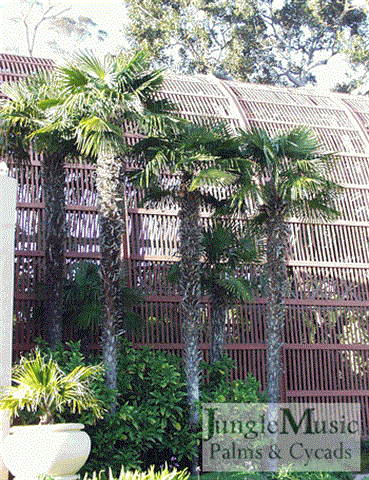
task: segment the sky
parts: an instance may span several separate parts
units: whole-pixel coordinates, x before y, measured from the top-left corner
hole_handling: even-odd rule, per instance
[[[91,18],[101,29],[107,31],[108,35],[107,39],[99,45],[93,45],[93,49],[101,47],[101,50],[114,52],[118,45],[124,44],[124,37],[122,33],[122,27],[127,20],[125,14],[122,0],[110,0],[106,2],[102,2],[97,0],[75,0],[71,3],[55,0],[49,0],[52,5],[61,4],[71,8],[63,15],[76,18],[80,15]],[[2,30],[1,51],[7,50],[10,51],[10,47],[16,48],[19,54],[27,55],[27,48],[23,31],[21,30],[22,26],[9,21],[9,17],[15,15],[19,6],[20,0],[0,0],[0,9]],[[43,46],[44,39],[50,37],[50,33],[47,28],[41,27],[38,37],[38,41],[34,52],[34,56],[45,57],[49,57],[53,55],[52,51],[47,46]],[[9,37],[6,33],[13,30],[13,35]],[[88,45],[81,45],[81,48],[88,48]]]
[[[60,4],[72,7],[65,15],[76,18],[80,15],[91,18],[102,29],[108,32],[108,38],[103,42],[90,44],[86,42],[77,46],[82,49],[92,48],[97,54],[107,52],[114,53],[125,44],[124,37],[122,29],[127,21],[122,0],[109,0],[103,3],[98,0],[74,0],[74,2],[69,4],[67,2],[55,0],[48,0],[53,4]],[[2,36],[0,31],[0,50],[27,55],[27,48],[24,39],[24,35],[20,29],[21,25],[16,25],[7,19],[16,12],[21,0],[0,0],[0,26],[2,26]],[[344,80],[344,72],[349,69],[342,56],[337,56],[329,61],[328,65],[315,70],[319,88],[323,89],[328,89],[335,85],[339,76]],[[47,28],[44,28],[38,37],[39,41],[34,52],[34,56],[50,58],[56,58],[54,53],[46,44],[44,39],[50,37],[51,33]],[[10,36],[6,33],[15,32]],[[364,2],[367,0],[356,0]]]

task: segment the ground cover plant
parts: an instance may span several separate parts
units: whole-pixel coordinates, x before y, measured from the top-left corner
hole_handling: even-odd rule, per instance
[[[258,472],[248,473],[246,478],[250,480],[353,480],[354,474],[347,472],[290,472],[282,471],[278,473],[264,472]],[[201,474],[201,480],[245,480],[245,472],[207,472]],[[191,480],[195,480],[196,477],[191,477]]]
[[[95,471],[91,476],[85,475],[84,480],[189,480],[189,473],[186,469],[181,471],[176,469],[171,469],[166,465],[161,471],[156,471],[152,465],[146,472],[131,471],[122,469],[119,475],[115,476],[111,470],[107,471],[100,471],[97,475]]]

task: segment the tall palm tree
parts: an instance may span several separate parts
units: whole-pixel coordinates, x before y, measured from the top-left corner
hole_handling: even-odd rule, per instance
[[[119,330],[122,314],[119,304],[120,274],[122,267],[122,257],[121,253],[122,239],[127,235],[124,214],[126,209],[124,189],[125,177],[125,168],[124,153],[127,148],[124,137],[124,126],[127,122],[140,121],[146,125],[150,124],[149,117],[155,125],[160,119],[159,110],[166,107],[165,102],[155,101],[153,96],[163,80],[161,71],[148,72],[144,55],[140,53],[131,58],[107,56],[100,60],[91,53],[76,55],[71,63],[58,69],[64,100],[61,110],[61,115],[73,114],[82,117],[76,128],[77,143],[81,153],[95,158],[96,168],[96,183],[99,202],[99,212],[102,289],[102,344],[103,360],[106,372],[106,385],[116,391],[117,383],[117,361]],[[111,413],[115,408],[113,404]]]
[[[73,118],[64,116],[55,122],[47,105],[53,105],[60,101],[56,78],[50,74],[40,74],[10,85],[2,85],[2,91],[7,97],[1,100],[0,109],[0,130],[3,141],[2,149],[9,159],[16,160],[20,163],[30,161],[30,149],[37,153],[42,165],[42,176],[45,211],[44,226],[45,252],[45,271],[44,280],[46,289],[44,298],[45,322],[47,338],[52,347],[62,342],[62,297],[64,277],[65,223],[65,164],[68,159],[77,155],[76,143],[74,137]]]
[[[247,196],[246,191],[252,194],[259,211],[253,218],[253,224],[263,227],[266,240],[266,260],[265,267],[267,292],[266,321],[267,361],[267,394],[269,403],[277,403],[280,399],[280,388],[282,373],[281,349],[283,344],[282,333],[285,317],[285,300],[287,293],[287,264],[290,241],[290,230],[287,221],[290,217],[307,218],[319,217],[325,219],[337,217],[339,213],[333,206],[334,197],[340,192],[339,186],[329,179],[332,157],[320,153],[320,146],[315,136],[310,131],[303,128],[296,128],[289,132],[271,138],[264,130],[254,129],[249,132],[241,132],[241,139],[243,159],[234,163],[239,174],[240,187],[234,198],[233,202],[241,206]]]
[[[200,222],[200,209],[203,204],[216,200],[204,192],[204,187],[212,185],[224,185],[232,181],[234,176],[221,170],[217,164],[220,160],[238,152],[233,140],[222,127],[211,128],[181,121],[176,125],[168,125],[157,135],[153,135],[141,140],[135,146],[132,152],[143,155],[144,168],[135,176],[141,187],[152,190],[148,198],[155,201],[167,196],[178,206],[180,249],[180,288],[182,299],[181,304],[185,370],[190,411],[189,423],[192,430],[197,432],[199,419],[198,403],[199,397],[200,354],[198,349],[200,318],[201,287],[200,283],[201,269],[201,258],[204,252],[202,242],[202,228]],[[198,460],[194,458],[192,467],[194,471]],[[168,173],[171,179],[168,183]]]

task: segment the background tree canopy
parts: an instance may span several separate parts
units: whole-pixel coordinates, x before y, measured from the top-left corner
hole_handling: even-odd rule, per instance
[[[127,0],[130,24],[126,33],[133,47],[145,45],[151,56],[161,65],[168,65],[183,73],[211,73],[223,77],[230,76],[237,79],[272,84],[281,84],[293,86],[303,86],[316,81],[313,69],[325,64],[336,54],[344,51],[350,41],[365,41],[367,16],[363,8],[354,5],[351,0],[288,0],[283,3],[271,0],[166,0],[160,4],[154,0]]]

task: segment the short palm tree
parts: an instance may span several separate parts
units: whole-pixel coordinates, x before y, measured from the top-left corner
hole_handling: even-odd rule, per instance
[[[253,224],[262,226],[266,241],[266,261],[265,266],[267,295],[266,318],[267,362],[267,401],[275,403],[280,400],[280,388],[282,373],[281,349],[283,344],[282,333],[285,316],[285,300],[287,293],[287,264],[290,241],[290,231],[287,221],[290,217],[305,218],[319,217],[325,219],[337,217],[339,213],[333,206],[334,199],[340,190],[339,186],[329,179],[332,157],[319,153],[320,146],[315,136],[310,131],[303,128],[296,128],[291,131],[271,138],[264,130],[254,129],[249,132],[241,132],[241,147],[243,159],[234,163],[239,174],[239,188],[234,197],[234,203],[241,207],[246,198],[252,195],[259,211],[253,218]]]
[[[125,160],[126,145],[124,128],[127,123],[141,121],[147,125],[150,118],[155,125],[161,118],[157,113],[166,103],[152,100],[162,81],[161,71],[148,72],[144,55],[140,53],[128,59],[122,55],[116,57],[107,56],[100,60],[91,53],[76,55],[72,63],[57,70],[65,99],[60,111],[67,115],[75,115],[82,118],[75,129],[80,151],[83,155],[90,155],[95,158],[96,168],[96,183],[99,201],[99,213],[102,289],[102,341],[103,361],[106,372],[106,385],[115,391],[117,387],[117,360],[119,329],[122,313],[119,307],[119,289],[122,265],[122,242],[126,237],[125,211],[126,207],[124,190],[126,165]]]
[[[212,365],[220,360],[224,352],[227,312],[232,302],[250,300],[252,293],[252,285],[250,280],[246,279],[243,275],[242,269],[246,266],[256,262],[260,256],[261,252],[254,237],[242,231],[239,224],[235,220],[230,219],[217,223],[214,229],[209,229],[203,233],[204,261],[202,266],[201,279],[203,291],[209,295],[211,327],[211,338],[210,361]]]
[[[56,414],[62,414],[67,407],[72,413],[90,409],[96,418],[101,418],[104,411],[103,405],[95,396],[89,385],[88,381],[101,375],[103,369],[101,365],[89,366],[79,366],[67,375],[61,370],[56,362],[51,357],[47,362],[38,350],[28,358],[23,358],[20,363],[13,368],[12,380],[13,385],[0,391],[0,409],[9,411],[12,416],[17,416],[20,410],[25,410],[36,413],[39,418],[39,424],[55,424]]]
[[[66,229],[65,220],[65,172],[64,167],[67,160],[77,155],[76,144],[72,124],[74,119],[70,116],[59,117],[57,123],[46,106],[60,102],[60,94],[55,76],[48,74],[39,74],[13,84],[2,86],[2,92],[7,96],[0,102],[0,130],[3,141],[2,149],[9,159],[22,163],[30,161],[31,149],[37,152],[42,166],[43,195],[45,207],[44,228],[45,250],[45,270],[44,281],[46,288],[44,299],[45,313],[45,324],[47,339],[52,347],[62,342],[62,288],[65,276],[64,268],[65,234]]]
[[[245,301],[251,298],[252,285],[250,281],[242,276],[242,268],[246,265],[257,262],[261,253],[255,238],[243,231],[239,223],[231,218],[224,218],[220,220],[215,217],[215,226],[209,225],[207,229],[202,229],[202,240],[203,260],[201,264],[200,278],[202,294],[209,295],[211,336],[210,347],[210,364],[213,365],[223,357],[226,331],[227,312],[234,301]],[[173,283],[178,283],[180,279],[180,264],[176,262],[172,267],[167,278]]]
[[[224,185],[232,181],[234,177],[220,168],[221,161],[237,152],[232,138],[222,126],[212,128],[180,121],[176,124],[169,124],[159,133],[140,140],[133,148],[133,153],[142,156],[143,168],[135,177],[141,187],[149,190],[148,200],[157,201],[165,196],[170,197],[179,210],[178,215],[180,223],[179,229],[180,249],[180,289],[182,297],[181,306],[185,369],[190,416],[189,421],[191,429],[197,431],[199,419],[198,403],[199,397],[200,356],[198,346],[199,337],[201,288],[201,258],[204,252],[202,242],[202,229],[200,221],[200,210],[203,205],[216,200],[203,188],[214,185]],[[194,458],[193,469],[197,462]],[[171,178],[168,183],[168,173]]]

